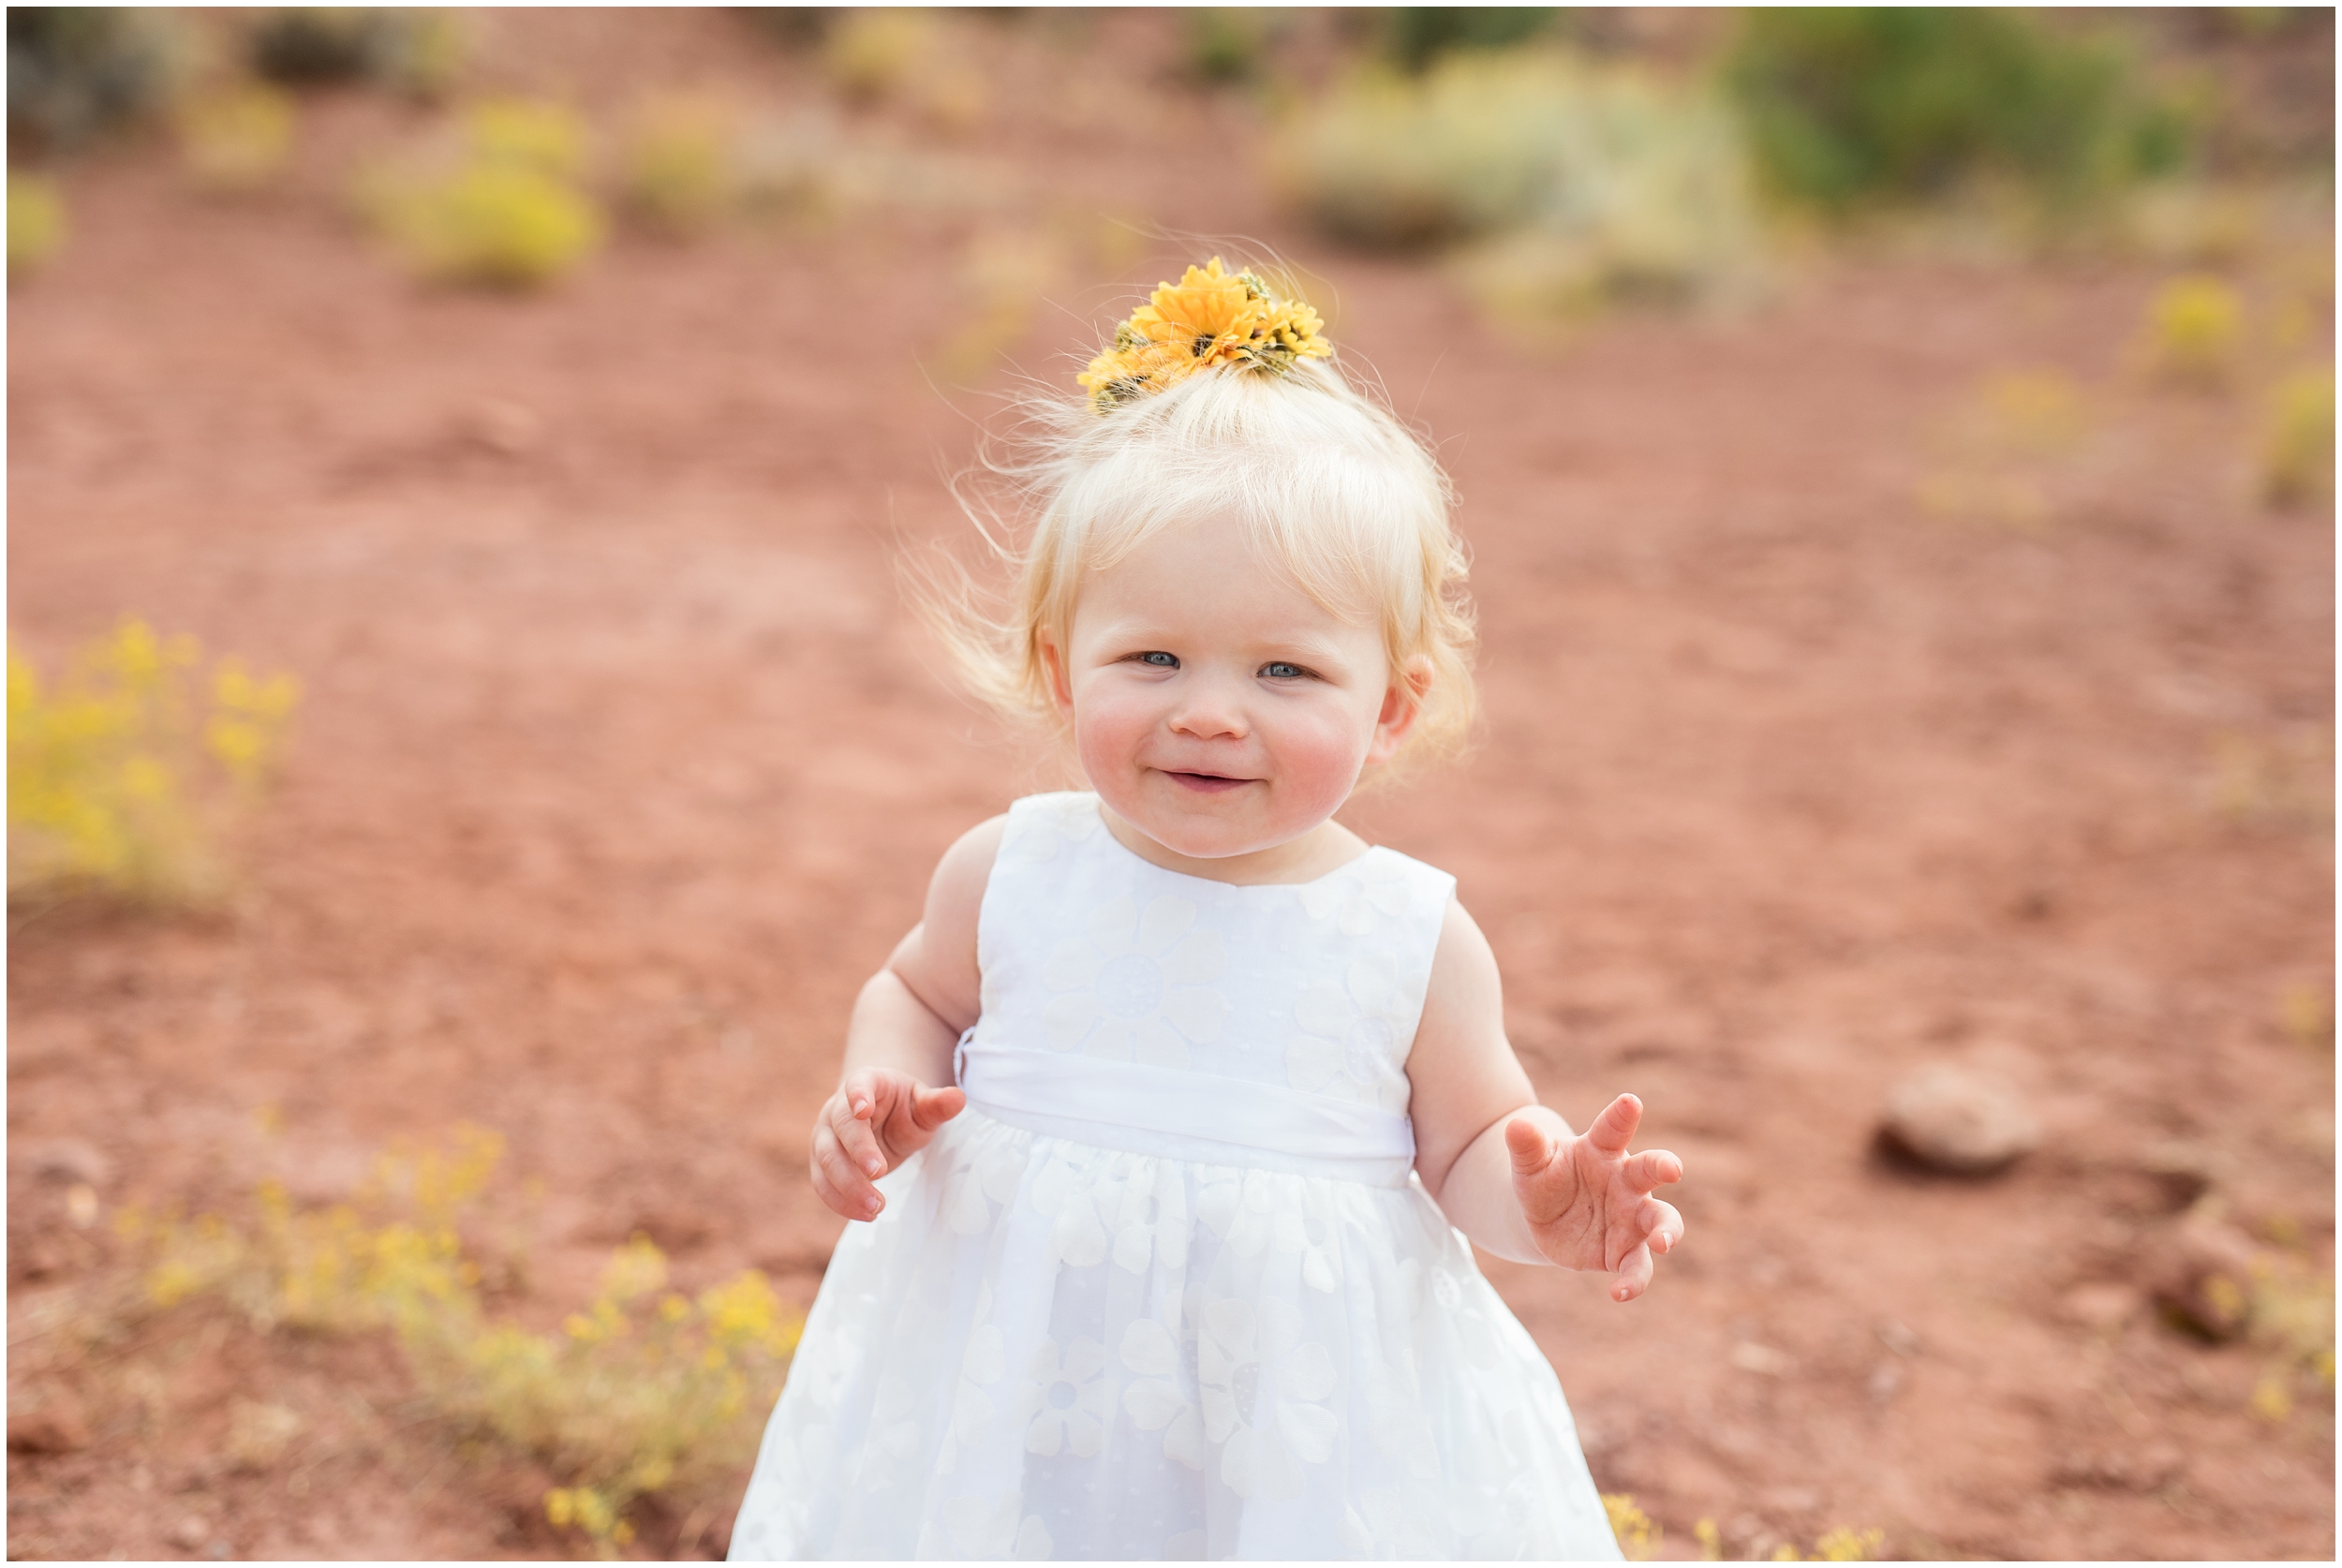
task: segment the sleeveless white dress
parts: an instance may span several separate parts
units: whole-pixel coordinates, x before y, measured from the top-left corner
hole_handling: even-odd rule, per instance
[[[880,1185],[888,1201],[876,1222],[849,1224],[823,1282],[730,1539],[732,1559],[1618,1559],[1557,1379],[1414,1174],[1405,1068],[1453,879],[1385,848],[1306,885],[1234,886],[1159,869],[1111,838],[1089,794],[1063,792],[1016,802],[981,906],[981,1017],[956,1055],[969,1106]]]

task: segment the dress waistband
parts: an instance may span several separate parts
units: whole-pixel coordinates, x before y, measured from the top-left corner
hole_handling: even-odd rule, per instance
[[[1147,1065],[990,1044],[974,1040],[972,1029],[955,1051],[955,1076],[974,1108],[993,1118],[1037,1133],[1199,1162],[1254,1166],[1383,1186],[1403,1186],[1408,1180],[1416,1149],[1411,1121],[1406,1115],[1277,1086]]]

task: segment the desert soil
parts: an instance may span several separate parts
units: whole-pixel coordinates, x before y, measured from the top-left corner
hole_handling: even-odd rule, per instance
[[[2144,261],[2033,263],[1878,250],[1785,261],[1764,303],[1720,319],[1617,315],[1554,344],[1491,325],[1437,266],[1330,250],[1282,212],[1257,167],[1258,111],[1136,73],[1126,96],[1064,88],[1162,42],[1143,17],[1025,47],[1001,41],[989,118],[960,132],[878,110],[844,125],[894,160],[890,189],[822,227],[734,228],[688,246],[630,235],[541,297],[420,288],[350,221],[339,198],[357,158],[416,135],[427,113],[359,93],[313,99],[289,188],[245,203],[199,199],[160,143],[128,142],[70,167],[71,247],[9,300],[10,635],[48,666],[128,612],[303,681],[298,728],[230,914],[171,921],[18,912],[9,963],[9,1302],[17,1312],[122,1265],[105,1228],[72,1223],[68,1183],[93,1177],[104,1203],[228,1206],[274,1171],[306,1203],[347,1195],[374,1148],[472,1120],[506,1134],[508,1174],[538,1182],[530,1309],[581,1300],[611,1245],[646,1232],[691,1286],[757,1265],[805,1302],[841,1228],[808,1188],[803,1151],[853,992],[915,917],[927,868],[957,833],[1061,774],[954,694],[897,585],[902,554],[967,535],[944,486],[1008,379],[963,338],[984,255],[1055,258],[1009,357],[1048,379],[1186,245],[1117,242],[1097,215],[1274,244],[1312,270],[1341,341],[1435,437],[1460,491],[1484,635],[1485,735],[1464,763],[1351,810],[1359,831],[1452,871],[1504,964],[1511,1033],[1548,1102],[1579,1119],[1623,1089],[1648,1103],[1647,1142],[1683,1156],[1689,1241],[1642,1303],[1614,1306],[1596,1279],[1489,1265],[1562,1375],[1603,1488],[1632,1493],[1683,1554],[1706,1517],[1736,1556],[1870,1525],[1902,1556],[2331,1558],[2333,1395],[2299,1379],[2282,1420],[2249,1408],[2267,1353],[2176,1333],[2151,1296],[2183,1220],[2330,1279],[2334,1210],[2331,759],[2333,528],[2254,500],[2255,389],[2177,391],[2141,373],[2138,325],[2166,271]],[[79,1430],[7,1457],[11,1556],[556,1556],[535,1478],[458,1462],[383,1343],[262,1338],[223,1326],[148,1351],[135,1399],[119,1368],[41,1369],[11,1347],[10,1411],[77,1406]],[[502,17],[480,66],[485,81],[567,93],[605,121],[645,83],[711,82],[766,105],[820,103],[813,68],[720,15],[531,12]],[[2046,1129],[2041,1147],[1996,1178],[1933,1178],[1881,1156],[1873,1136],[1890,1086],[1937,1062],[2013,1083]],[[2038,459],[1962,436],[1992,375],[2048,367],[2071,377],[2089,417],[2075,445]],[[306,1435],[274,1471],[219,1461],[231,1393],[301,1412]],[[719,1551],[724,1517],[664,1522],[638,1551]],[[2253,310],[2275,314],[2284,267],[2247,274]],[[2323,299],[2305,357],[2330,354]]]

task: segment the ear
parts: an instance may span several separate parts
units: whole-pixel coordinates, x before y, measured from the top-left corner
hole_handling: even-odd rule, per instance
[[[1365,761],[1368,765],[1381,765],[1396,756],[1415,731],[1423,712],[1424,700],[1432,683],[1432,670],[1429,660],[1419,657],[1411,660],[1387,687]]]
[[[1049,696],[1060,717],[1071,719],[1073,703],[1069,677],[1062,651],[1050,632],[1044,630],[1036,633],[1036,643]]]

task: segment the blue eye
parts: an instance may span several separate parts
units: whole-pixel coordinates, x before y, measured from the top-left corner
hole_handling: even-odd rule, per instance
[[[1275,661],[1262,667],[1261,674],[1272,679],[1294,679],[1302,677],[1307,673],[1301,667],[1288,662]]]
[[[1178,661],[1176,656],[1162,651],[1150,651],[1136,656],[1138,661],[1150,667],[1165,669],[1178,669]]]

